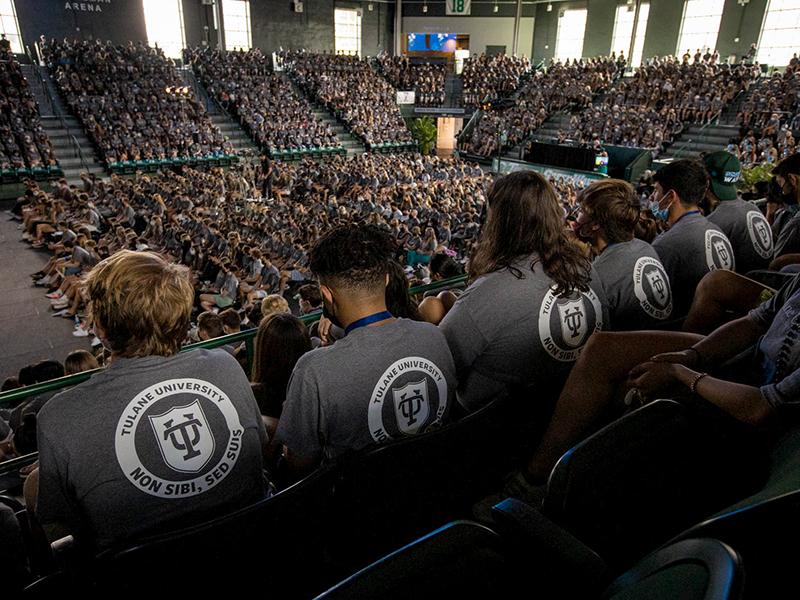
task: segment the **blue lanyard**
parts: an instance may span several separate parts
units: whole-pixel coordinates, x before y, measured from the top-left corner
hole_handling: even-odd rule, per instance
[[[673,223],[671,227],[673,227],[685,217],[689,216],[690,215],[700,214],[702,212],[699,210],[692,210],[694,211],[689,211],[685,213],[677,220]]]
[[[358,328],[364,327],[376,322],[382,321],[393,317],[393,315],[388,311],[384,311],[376,313],[364,317],[353,322],[345,328],[345,335]]]

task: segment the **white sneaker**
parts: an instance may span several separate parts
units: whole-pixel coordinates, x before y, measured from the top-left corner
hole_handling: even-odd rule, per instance
[[[98,346],[102,345],[102,343],[100,339],[96,336],[95,335],[91,341],[91,345],[93,348]]]
[[[46,295],[47,298],[52,300],[56,300],[60,299],[64,295],[62,291],[60,290],[55,291],[55,292],[47,294]]]
[[[68,307],[63,309],[56,312],[51,315],[53,317],[58,317],[65,316],[68,311]]]
[[[77,328],[72,334],[73,336],[78,337],[88,337],[89,335],[89,331],[81,327]]]
[[[57,301],[53,303],[51,303],[51,307],[55,310],[59,310],[64,309],[69,307],[70,303],[69,299],[65,298]]]
[[[26,232],[21,235],[23,240],[28,241],[30,240],[30,234]]]

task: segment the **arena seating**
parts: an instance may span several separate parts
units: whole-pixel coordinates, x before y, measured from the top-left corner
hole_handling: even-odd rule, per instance
[[[380,71],[396,90],[415,90],[415,105],[420,106],[440,106],[444,103],[445,95],[445,89],[446,65],[442,63],[438,64],[411,59],[405,56],[400,57],[381,54],[376,59]]]
[[[357,56],[316,54],[305,52],[286,52],[282,57],[286,69],[297,84],[317,102],[323,105],[345,124],[354,135],[363,140],[369,149],[409,149],[414,146],[411,135],[402,118],[396,102],[396,90],[371,67],[368,61]]]
[[[687,540],[662,549],[644,558],[606,588],[576,588],[577,583],[585,582],[586,571],[578,567],[555,574],[543,568],[541,563],[529,563],[509,549],[506,538],[477,523],[457,520],[390,554],[341,582],[320,596],[320,600],[354,599],[371,598],[379,594],[389,599],[414,598],[435,599],[452,593],[462,597],[508,596],[518,595],[522,589],[544,597],[570,597],[639,600],[667,600],[677,597],[692,597],[710,600],[732,600],[741,597],[745,580],[745,569],[740,558],[734,550],[717,540],[707,538]]]
[[[463,83],[463,100],[466,107],[476,107],[485,102],[491,102],[508,96],[520,86],[531,67],[529,60],[525,57],[519,58],[500,53],[494,56],[480,55],[474,55],[465,61],[462,73]]]
[[[590,105],[595,94],[607,88],[624,70],[624,64],[611,59],[598,58],[578,61],[552,64],[546,69],[536,71],[518,92],[512,106],[504,108],[494,108],[486,111],[473,131],[466,149],[472,153],[489,157],[496,153],[500,134],[506,135],[505,147],[514,147],[527,138],[554,112],[569,108],[581,109]]]
[[[164,57],[163,52],[140,43],[116,46],[98,41],[51,42],[44,47],[54,77],[69,108],[76,114],[108,165],[141,166],[137,161],[172,161],[185,158],[225,157],[233,154],[232,146],[212,124],[203,107],[195,99],[192,92],[178,76],[172,63]]]
[[[246,52],[226,52],[199,48],[184,51],[185,56],[206,88],[226,110],[237,116],[240,122],[262,149],[274,156],[281,156],[285,153],[298,154],[327,155],[344,151],[334,132],[325,124],[316,118],[308,101],[298,93],[287,79],[272,70],[271,60],[257,49]]]
[[[10,183],[26,176],[32,176],[39,180],[61,174],[50,141],[42,126],[39,116],[39,109],[18,62],[10,52],[0,52],[0,141],[0,183]]]

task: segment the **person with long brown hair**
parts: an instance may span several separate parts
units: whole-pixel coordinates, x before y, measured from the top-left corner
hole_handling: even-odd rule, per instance
[[[255,339],[251,378],[251,386],[269,434],[273,434],[285,400],[287,387],[292,371],[299,358],[312,349],[308,332],[304,324],[296,317],[290,313],[274,312],[265,317],[260,323]]]
[[[562,209],[552,186],[538,172],[514,172],[497,180],[488,193],[488,216],[469,264],[470,285],[441,323],[456,363],[459,383],[458,399],[467,410],[475,410],[506,391],[509,386],[543,385],[555,387],[562,383],[592,332],[603,329],[608,320],[604,293],[589,261],[568,238]]]

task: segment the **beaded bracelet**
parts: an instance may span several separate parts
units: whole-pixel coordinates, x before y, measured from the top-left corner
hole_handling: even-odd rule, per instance
[[[699,373],[694,379],[691,383],[689,387],[692,394],[696,394],[697,387],[699,383],[703,378],[707,376],[707,373]]]

